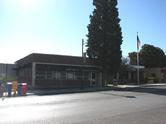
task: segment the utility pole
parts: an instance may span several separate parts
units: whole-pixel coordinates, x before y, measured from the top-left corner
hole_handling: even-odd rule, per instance
[[[84,55],[84,39],[82,39],[82,58]]]
[[[8,72],[8,64],[6,64],[5,73],[5,81],[7,84]]]

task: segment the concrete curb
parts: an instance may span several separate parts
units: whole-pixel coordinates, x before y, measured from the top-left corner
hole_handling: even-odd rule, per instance
[[[81,88],[73,89],[43,89],[33,90],[29,90],[26,95],[20,96],[14,96],[17,97],[22,97],[36,95],[40,96],[45,95],[49,95],[64,94],[79,93],[93,92],[104,91],[114,90],[115,91],[129,91],[127,90],[131,91],[138,90],[142,88],[151,87],[166,85],[166,83],[159,83],[161,84],[157,83],[159,84],[151,84],[135,85],[119,85],[117,86],[109,85],[105,87],[95,87],[89,88],[79,89]]]
[[[50,89],[52,90],[48,89],[40,90],[35,90],[31,92],[30,93],[34,95],[48,95],[63,94],[78,93],[92,92],[103,91],[112,90],[112,88],[110,87],[104,87],[100,88],[92,88],[78,89],[59,89],[61,90],[57,89],[59,90],[55,89]]]

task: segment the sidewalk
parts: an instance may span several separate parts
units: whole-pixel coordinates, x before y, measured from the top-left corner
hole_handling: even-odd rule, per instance
[[[77,93],[92,92],[103,91],[112,90],[112,87],[107,87],[109,86],[105,87],[98,87],[86,88],[80,89],[82,88],[67,89],[44,89],[32,90],[28,92],[30,95],[48,95],[63,94]]]
[[[102,91],[115,90],[115,91],[118,90],[136,90],[140,88],[151,87],[155,86],[159,86],[166,85],[166,83],[159,83],[157,84],[149,84],[133,85],[120,85],[116,86],[110,85],[103,87],[95,87],[80,89],[81,88],[69,89],[45,89],[33,90],[28,92],[30,96],[31,95],[49,95],[62,94],[77,93],[92,92]]]
[[[157,86],[161,86],[166,85],[166,83],[154,83],[152,84],[147,84],[133,85],[121,85],[115,86],[113,87],[124,88],[137,88],[146,87]],[[112,84],[112,86],[113,86],[113,85]]]
[[[166,87],[166,83],[160,83],[156,84],[149,84],[133,85],[118,85],[116,86],[110,85],[103,87],[96,87],[86,88],[80,89],[82,88],[66,89],[40,89],[32,90],[28,90],[26,95],[22,95],[24,96],[39,95],[39,96],[46,95],[50,95],[63,94],[78,93],[92,92],[105,91],[114,90],[114,91],[118,90],[116,91],[132,90],[136,90],[142,88],[150,87],[159,86],[165,85]],[[21,97],[19,96],[14,96],[17,97]],[[11,97],[13,97],[12,95]]]

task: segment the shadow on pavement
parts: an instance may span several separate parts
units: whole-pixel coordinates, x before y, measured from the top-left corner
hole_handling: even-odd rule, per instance
[[[147,93],[159,95],[166,95],[166,85],[162,85],[164,86],[148,86],[132,87],[128,87],[122,88],[117,86],[117,87],[108,86],[104,87],[99,87],[89,88],[79,89],[81,88],[73,89],[40,89],[32,91],[31,93],[35,95],[41,96],[46,95],[54,95],[63,94],[84,93],[92,92],[105,91],[121,91],[132,92]],[[124,96],[122,97],[131,98],[135,98],[135,96]],[[113,93],[112,95],[114,95]]]
[[[114,96],[127,98],[137,98],[135,96],[131,96],[118,94],[112,93],[100,93],[102,94]]]
[[[31,92],[35,95],[42,96],[47,95],[51,95],[66,94],[81,93],[95,92],[100,91],[108,91],[113,89],[110,87],[103,87],[101,88],[88,88],[80,89],[82,88],[72,89],[40,89],[32,91]]]
[[[135,92],[144,93],[148,93],[158,95],[166,95],[166,85],[164,88],[164,85],[161,89],[161,87],[152,86],[148,87],[149,86],[145,87],[147,86],[143,87],[139,87],[131,88],[114,88],[114,90],[119,91],[124,91]]]

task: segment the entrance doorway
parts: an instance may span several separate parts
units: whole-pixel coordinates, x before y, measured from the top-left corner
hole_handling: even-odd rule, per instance
[[[93,72],[91,74],[91,86],[95,86],[96,84],[96,74],[97,73]]]

